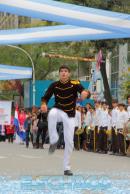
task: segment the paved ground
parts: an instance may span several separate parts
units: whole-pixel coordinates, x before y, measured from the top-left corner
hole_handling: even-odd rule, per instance
[[[63,150],[56,150],[56,151],[53,155],[49,155],[48,152],[48,145],[46,145],[45,149],[41,150],[42,149],[33,149],[31,145],[29,149],[25,149],[25,145],[12,144],[4,143],[0,143],[0,174],[4,174],[6,173],[11,175],[15,174],[26,175],[62,175]],[[93,153],[82,151],[74,151],[72,157],[71,164],[72,162],[72,168],[75,173],[78,174],[78,172],[86,172],[90,171],[95,172],[93,171],[102,172],[130,172],[130,158],[128,157],[124,157],[116,156],[101,154]]]
[[[34,179],[46,177],[59,177],[59,181],[62,179],[63,171],[62,167],[63,157],[63,150],[58,150],[52,155],[48,155],[48,145],[45,146],[45,149],[41,150],[36,150],[31,147],[28,149],[25,148],[25,145],[12,144],[4,143],[0,143],[0,177],[5,176],[3,177],[11,176],[11,179],[16,179],[19,177],[25,177],[30,176]],[[119,185],[118,181],[118,188],[121,183],[125,184],[125,190],[127,191],[122,193],[125,194],[130,193],[130,157],[123,157],[93,153],[86,152],[82,151],[74,151],[72,157],[72,168],[75,175],[73,178],[78,177],[82,183],[81,179],[84,177],[84,180],[89,179],[93,183],[90,188],[91,191],[99,186],[99,182],[104,181],[102,180],[107,179],[105,184],[110,183],[111,180],[116,181],[111,189],[114,189],[117,185],[117,181],[121,180]],[[84,192],[83,193],[91,193],[86,191],[84,191],[85,186],[84,184],[84,189],[82,188]],[[75,194],[80,192],[73,192],[71,190],[70,194],[75,193]],[[94,188],[94,184],[98,185]],[[40,189],[37,193],[41,193]],[[106,191],[99,193],[107,193]],[[84,183],[87,184],[87,190],[88,188],[88,183]],[[13,192],[8,194],[15,194]],[[0,180],[0,186],[1,184],[1,178]],[[36,193],[37,188],[34,192]],[[122,182],[125,180],[125,183]],[[120,188],[122,188],[122,184],[121,186]],[[111,190],[115,193],[115,191]],[[63,194],[63,190],[61,193]],[[109,192],[109,194],[113,192]],[[50,194],[51,192],[47,193]],[[1,194],[1,188],[0,193]]]

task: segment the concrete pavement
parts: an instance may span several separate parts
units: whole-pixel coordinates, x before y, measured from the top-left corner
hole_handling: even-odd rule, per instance
[[[0,194],[116,194],[130,194],[130,158],[126,157],[122,157],[116,156],[93,153],[81,151],[74,151],[72,157],[72,168],[75,175],[71,177],[67,177],[63,176],[63,170],[62,166],[63,160],[63,150],[58,150],[52,155],[48,155],[48,145],[46,145],[44,150],[37,149],[33,149],[31,145],[28,149],[23,145],[3,143],[0,143]]]
[[[45,145],[45,149],[41,150],[42,149],[33,149],[31,145],[29,148],[25,148],[25,145],[14,144],[10,144],[6,143],[0,143],[0,173],[1,175],[8,174],[12,176],[21,175],[31,175],[35,176],[46,175],[62,175],[63,173],[63,150],[56,150],[56,151],[53,155],[49,155],[48,152],[48,145]],[[116,156],[105,154],[101,154],[93,153],[82,151],[74,151],[72,155],[72,159],[71,161],[73,172],[76,174],[83,174],[89,172],[94,173],[114,173],[112,172],[120,173],[118,172],[126,173],[130,173],[130,157],[124,157]]]

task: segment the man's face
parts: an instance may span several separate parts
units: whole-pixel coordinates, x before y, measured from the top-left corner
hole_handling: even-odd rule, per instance
[[[47,106],[43,104],[41,106],[41,111],[43,112],[47,112]]]
[[[21,114],[24,114],[24,110],[21,110]]]
[[[92,114],[93,110],[91,107],[89,110]]]
[[[81,107],[79,106],[78,105],[77,109],[80,113],[81,111]]]
[[[107,108],[107,104],[104,103],[102,106],[105,111]]]
[[[130,98],[128,98],[128,103],[130,106]]]
[[[120,111],[123,111],[124,109],[124,107],[120,105],[119,108]]]
[[[64,68],[60,70],[59,74],[60,80],[64,80],[62,81],[67,80],[70,78],[70,72],[68,71],[69,70]]]
[[[96,108],[100,107],[100,103],[98,102],[96,102],[95,105]]]
[[[88,110],[92,107],[91,106],[90,104],[86,104],[87,111]]]
[[[113,108],[117,107],[118,104],[114,102],[113,101],[112,106]]]

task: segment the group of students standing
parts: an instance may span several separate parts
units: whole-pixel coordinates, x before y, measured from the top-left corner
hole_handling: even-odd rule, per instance
[[[111,110],[105,101],[103,102],[97,101],[95,102],[95,106],[90,105],[92,104],[87,104],[85,108],[83,107],[77,106],[76,115],[76,125],[77,125],[75,129],[74,141],[75,149],[79,150],[81,148],[86,151],[92,151],[100,153],[108,153],[108,151],[110,151],[112,155],[113,154],[125,156],[126,155],[126,151],[129,145],[129,137],[127,138],[128,131],[130,126],[130,98],[129,96],[128,101],[129,104],[127,108],[124,103],[118,103],[118,101],[114,99],[113,98],[112,104],[113,108]]]
[[[75,123],[74,144],[74,149],[78,150],[82,149],[86,151],[92,151],[100,153],[106,153],[110,150],[111,154],[120,155],[126,155],[127,147],[128,149],[130,137],[127,138],[127,130],[130,134],[130,97],[128,97],[128,106],[122,103],[118,103],[118,100],[113,100],[112,103],[113,109],[110,109],[105,101],[104,102],[96,101],[94,106],[90,104],[87,104],[86,107],[81,107],[78,103],[76,107]],[[33,148],[44,148],[44,145],[48,129],[48,111],[43,103],[40,110],[36,109],[31,112],[26,112],[22,109],[20,112],[19,121],[20,119],[20,126],[23,126],[25,133],[25,137],[26,147],[29,148],[29,142],[32,142]],[[13,123],[13,119],[11,119],[11,125],[1,126],[0,131],[1,131],[0,140],[3,141],[7,138],[9,142],[13,142],[16,130]],[[57,125],[57,130],[59,134],[59,141],[57,145],[58,148],[64,148],[63,124],[60,121]]]
[[[86,151],[92,151],[100,153],[106,153],[110,150],[111,154],[120,155],[126,155],[127,147],[128,149],[130,137],[127,138],[127,130],[130,134],[130,97],[128,97],[128,106],[122,103],[118,103],[118,100],[113,100],[112,103],[113,109],[110,109],[105,101],[104,102],[96,101],[94,106],[90,104],[87,104],[86,107],[82,107],[77,103],[76,109],[75,122],[74,145],[75,149],[78,150],[82,149]],[[33,148],[44,148],[44,145],[47,133],[48,127],[48,111],[43,103],[40,110],[36,109],[31,112],[27,111],[25,115],[23,108],[20,112],[20,123],[23,127],[25,131],[25,137],[26,147],[29,148],[29,142],[32,142]],[[0,140],[2,141],[7,138],[9,142],[13,143],[15,132],[15,127],[13,123],[13,119],[11,119],[11,125],[3,126],[2,125],[0,129],[1,133]],[[63,124],[61,123],[57,123],[57,128],[59,135],[59,141],[57,147],[60,148],[64,148]]]

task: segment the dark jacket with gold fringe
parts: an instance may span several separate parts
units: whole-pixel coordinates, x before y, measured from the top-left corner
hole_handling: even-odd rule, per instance
[[[59,109],[62,110],[67,113],[69,117],[73,117],[75,116],[75,112],[76,102],[78,95],[78,93],[81,93],[84,89],[84,88],[80,83],[80,81],[74,80],[68,80],[68,81],[64,83],[60,81],[57,81],[51,84],[45,94],[42,98],[42,102],[48,103],[48,102],[52,95],[56,96],[55,97],[55,106],[53,106]]]

